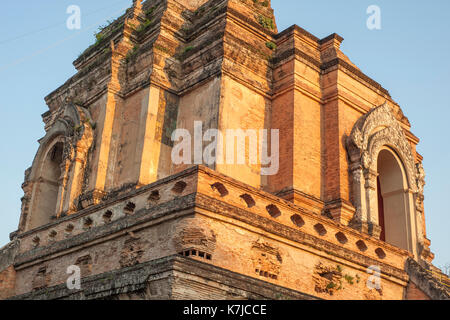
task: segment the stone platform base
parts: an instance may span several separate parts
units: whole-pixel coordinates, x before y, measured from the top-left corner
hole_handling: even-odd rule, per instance
[[[155,300],[164,299],[187,300],[244,300],[249,299],[253,300],[276,299],[301,300],[316,300],[317,298],[306,294],[216,267],[215,266],[181,256],[171,256],[140,264],[130,267],[82,279],[81,290],[69,290],[65,284],[42,289],[26,294],[9,298],[13,300],[50,300],[57,299],[80,300],[104,299],[111,300]]]

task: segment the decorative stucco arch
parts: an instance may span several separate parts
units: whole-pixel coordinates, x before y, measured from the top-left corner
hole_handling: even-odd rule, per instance
[[[423,242],[422,221],[417,212],[422,208],[424,177],[423,168],[421,164],[416,165],[411,147],[399,122],[395,117],[390,106],[386,103],[373,109],[357,121],[347,141],[347,147],[350,163],[350,169],[353,179],[353,202],[356,212],[351,224],[355,228],[379,238],[381,230],[378,219],[379,212],[378,207],[377,181],[378,173],[378,157],[381,150],[389,149],[399,160],[400,165],[403,169],[406,183],[404,189],[408,214],[411,218],[409,228],[411,239],[407,249],[416,254],[417,242]]]
[[[61,107],[52,114],[48,114],[51,118],[47,120],[47,131],[45,136],[38,141],[40,145],[31,167],[25,173],[25,180],[23,188],[25,194],[22,200],[22,212],[19,230],[28,230],[38,227],[49,220],[53,216],[57,217],[64,213],[70,213],[76,210],[75,200],[81,194],[85,167],[88,153],[93,143],[93,132],[90,114],[86,108],[71,103]],[[46,180],[44,176],[47,169],[49,153],[54,149],[56,145],[62,145],[62,154],[59,162],[60,174],[58,181],[58,189],[55,210],[45,208],[45,213],[39,203],[45,201],[40,193],[42,185]]]

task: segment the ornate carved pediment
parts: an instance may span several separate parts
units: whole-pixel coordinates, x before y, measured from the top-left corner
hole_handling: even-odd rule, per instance
[[[404,164],[410,189],[416,192],[418,188],[417,183],[415,163],[411,147],[400,124],[394,115],[390,106],[386,102],[384,104],[372,110],[358,120],[348,139],[347,145],[350,158],[352,164],[359,164],[366,170],[377,171],[377,158],[381,148],[386,146],[392,148],[401,159]]]
[[[46,124],[46,134],[43,138],[39,140],[40,146],[34,160],[31,168],[27,171],[23,188],[25,193],[24,200],[22,207],[22,217],[20,228],[24,229],[27,222],[34,215],[43,217],[52,214],[58,215],[64,212],[72,212],[76,211],[76,205],[73,200],[81,193],[88,153],[93,143],[93,125],[89,111],[85,108],[69,102],[52,113],[48,112],[43,116]],[[33,194],[39,190],[39,184],[46,183],[52,184],[58,187],[57,195],[51,194],[45,195],[52,199],[57,198],[55,213],[42,212],[42,207],[39,203],[40,199],[33,197]],[[60,168],[60,172],[56,172],[54,168],[49,166],[48,158],[51,153],[55,153],[56,148],[60,148],[61,152],[61,156],[58,162]],[[60,176],[57,180],[47,181],[44,176],[44,172],[52,172]],[[34,221],[30,227],[35,227],[42,223],[46,220],[39,218],[39,222]],[[44,198],[41,193],[38,198]],[[29,199],[35,199],[31,204]]]
[[[404,172],[407,184],[402,184],[405,199],[410,203],[416,203],[411,216],[416,218],[407,223],[415,229],[414,224],[418,225],[417,243],[423,243],[424,234],[420,217],[417,212],[422,212],[423,190],[425,174],[421,163],[416,164],[411,146],[401,125],[399,117],[400,111],[396,109],[394,111],[386,102],[384,104],[372,110],[360,118],[356,123],[347,141],[347,146],[350,162],[349,166],[352,174],[353,188],[353,205],[357,210],[350,224],[359,230],[369,233],[377,238],[380,234],[378,203],[377,183],[379,154],[384,147],[391,150],[393,155],[399,160],[399,164]],[[406,206],[404,211],[405,219],[409,221],[408,215],[411,207]],[[409,242],[410,248],[414,248],[415,243]]]
[[[48,148],[57,138],[64,143],[64,149],[63,158],[67,161],[72,162],[77,156],[83,158],[85,153],[89,150],[93,141],[93,129],[94,125],[89,112],[86,108],[70,103],[60,107],[57,111],[50,115],[46,115],[46,134],[43,138],[39,140],[40,146],[32,167],[30,177],[33,181],[39,177],[38,163],[48,150]]]

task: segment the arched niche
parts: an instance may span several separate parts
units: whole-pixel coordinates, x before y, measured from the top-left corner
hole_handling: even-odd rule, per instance
[[[64,142],[62,137],[58,137],[47,147],[42,159],[39,170],[39,176],[36,182],[34,197],[33,214],[30,218],[30,229],[47,224],[51,222],[51,217],[56,215],[58,194],[60,193],[61,166],[63,162]]]
[[[19,230],[29,230],[50,222],[52,216],[58,217],[63,213],[70,213],[76,211],[75,201],[82,191],[84,172],[87,161],[87,156],[93,141],[93,129],[91,118],[88,109],[72,104],[68,104],[55,111],[46,122],[47,133],[39,142],[40,145],[31,168],[26,171],[23,187],[25,195],[22,200],[22,212]]]
[[[412,205],[413,201],[413,196],[409,191],[408,179],[406,177],[406,172],[403,164],[401,160],[394,151],[386,147],[379,152],[377,160],[377,175],[378,213],[378,219],[381,230],[380,239],[400,248],[413,252],[415,251],[414,244],[416,240],[415,238],[416,228],[414,218],[415,211]]]
[[[349,158],[349,167],[353,180],[353,203],[356,209],[356,213],[350,225],[379,239],[382,235],[383,221],[380,221],[380,211],[385,211],[384,229],[386,237],[386,241],[417,255],[417,243],[423,243],[424,235],[419,217],[417,199],[423,198],[423,176],[418,169],[420,165],[416,164],[410,145],[399,122],[395,117],[390,106],[386,103],[373,109],[357,121],[347,141],[347,147]],[[400,235],[394,236],[391,228],[401,227]],[[383,202],[383,208],[379,208],[379,201]],[[402,223],[397,223],[401,216]],[[383,193],[380,199],[379,190]],[[395,208],[401,208],[400,212]]]

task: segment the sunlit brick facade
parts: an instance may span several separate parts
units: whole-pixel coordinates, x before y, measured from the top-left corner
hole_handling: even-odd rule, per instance
[[[428,274],[440,271],[431,264],[433,257],[426,234],[423,199],[424,175],[421,155],[415,151],[419,141],[399,106],[382,86],[368,77],[340,51],[342,38],[335,33],[321,40],[296,25],[278,33],[270,1],[236,0],[148,0],[135,2],[132,7],[97,36],[98,41],[84,52],[74,63],[78,73],[45,98],[49,109],[43,116],[46,134],[39,142],[40,146],[31,168],[26,171],[19,229],[11,235],[11,243],[0,250],[0,298],[39,299],[375,299],[448,299],[447,287]],[[259,164],[228,164],[217,161],[211,164],[176,165],[172,158],[174,129],[186,129],[195,136],[194,122],[202,122],[203,134],[207,129],[279,130],[279,170],[274,175],[263,175]],[[67,268],[72,265],[80,266],[82,276],[81,289],[73,291],[66,286]],[[380,269],[380,288],[367,285],[376,273]],[[246,156],[251,144],[245,144]]]

